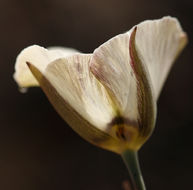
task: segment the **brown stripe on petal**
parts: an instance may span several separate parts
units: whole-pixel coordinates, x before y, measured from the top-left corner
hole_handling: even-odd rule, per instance
[[[150,81],[147,75],[148,75],[142,63],[137,54],[137,52],[135,44],[135,38],[137,30],[137,27],[135,27],[131,34],[129,47],[131,60],[131,65],[134,71],[138,83],[137,88],[138,105],[139,115],[139,121],[138,119],[139,127],[139,134],[143,139],[144,137],[144,141],[148,138],[153,130],[154,126],[155,118],[155,102],[153,98],[151,86]]]
[[[91,143],[98,144],[102,142],[102,141],[106,141],[109,138],[111,138],[108,134],[98,129],[90,124],[87,120],[83,119],[77,111],[70,106],[68,102],[62,98],[55,88],[47,78],[45,78],[43,74],[34,66],[30,63],[27,63],[28,66],[37,79],[40,83],[41,87],[54,107],[55,109],[59,114],[77,133],[85,138],[89,141],[93,141],[93,137],[95,141]]]
[[[137,66],[135,64],[134,57],[132,49],[134,39],[136,34],[137,28],[136,26],[131,34],[130,39],[129,49],[131,60],[131,62],[130,63],[135,73],[136,75],[137,73],[135,66]]]

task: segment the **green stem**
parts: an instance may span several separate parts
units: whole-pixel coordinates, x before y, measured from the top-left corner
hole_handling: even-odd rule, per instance
[[[137,152],[130,150],[128,150],[122,153],[122,157],[126,165],[130,175],[131,185],[131,186],[133,189],[134,190],[144,190],[146,189],[145,186],[142,176],[141,171],[139,165],[138,156]]]

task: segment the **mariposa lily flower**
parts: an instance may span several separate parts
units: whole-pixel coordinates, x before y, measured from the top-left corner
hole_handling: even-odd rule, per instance
[[[114,37],[100,46],[91,54],[82,54],[75,50],[71,49],[54,48],[48,49],[35,45],[27,48],[22,51],[17,58],[14,77],[20,87],[41,86],[41,87],[56,110],[69,125],[82,137],[93,144],[120,154],[124,154],[128,150],[132,152],[137,152],[151,134],[154,128],[156,116],[156,102],[169,71],[174,61],[184,47],[187,41],[186,35],[183,31],[177,19],[170,17],[165,17],[158,20],[145,21],[135,26],[127,32]]]

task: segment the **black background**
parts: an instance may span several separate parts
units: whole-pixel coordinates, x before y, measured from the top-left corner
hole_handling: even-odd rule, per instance
[[[12,77],[16,57],[21,50],[27,46],[37,44],[44,46],[63,46],[76,48],[83,52],[91,52],[102,43],[115,35],[126,31],[143,20],[159,18],[166,15],[176,16],[189,36],[189,44],[178,59],[172,70],[164,87],[158,103],[158,114],[156,128],[151,138],[142,148],[139,153],[141,166],[146,184],[148,190],[174,190],[193,189],[193,148],[193,60],[193,46],[192,42],[193,30],[193,1],[189,0],[180,1],[158,0],[141,1],[137,0],[41,0],[0,0],[0,109],[0,190],[109,190],[122,190],[123,182],[128,179],[127,171],[120,157],[115,154],[93,146],[82,139],[57,115],[40,88],[32,88],[25,94],[20,93],[17,86]]]

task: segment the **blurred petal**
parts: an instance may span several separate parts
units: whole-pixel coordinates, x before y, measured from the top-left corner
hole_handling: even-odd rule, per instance
[[[187,36],[183,31],[177,19],[168,16],[158,20],[145,21],[137,25],[136,40],[136,48],[139,58],[147,67],[153,86],[155,97],[157,100],[161,90],[170,69],[177,56],[185,46],[187,42]]]
[[[20,87],[26,87],[35,86],[39,86],[39,84],[37,80],[34,77],[29,69],[26,64],[26,62],[32,62],[38,65],[39,69],[41,69],[43,71],[48,64],[53,61],[59,58],[68,56],[78,52],[78,51],[75,50],[70,48],[52,47],[48,49],[48,50],[44,48],[37,45],[33,45],[24,49],[18,56],[16,60],[15,69],[14,78]]]

